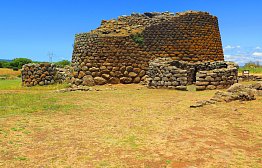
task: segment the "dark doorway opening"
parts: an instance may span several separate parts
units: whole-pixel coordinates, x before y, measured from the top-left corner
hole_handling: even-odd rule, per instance
[[[196,79],[197,69],[195,66],[192,77],[193,79],[193,83],[196,83]]]

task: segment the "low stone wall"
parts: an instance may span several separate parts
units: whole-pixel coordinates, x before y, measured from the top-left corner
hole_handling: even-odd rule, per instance
[[[196,89],[197,91],[209,89],[208,90],[220,89],[227,88],[234,84],[234,83],[238,83],[237,77],[238,73],[238,69],[235,67],[231,67],[233,68],[226,68],[218,69],[207,71],[201,71],[196,74]]]
[[[57,70],[55,65],[54,64],[46,63],[43,63],[39,64],[27,64],[23,66],[21,71],[22,75],[22,85],[25,86],[29,87],[31,86],[40,85],[40,86],[52,84],[56,83],[57,79],[56,74],[57,76]]]
[[[207,71],[216,69],[227,68],[229,63],[229,62],[222,61],[208,62],[197,62],[193,63],[184,61],[172,61],[170,64],[173,66],[177,67],[181,69],[187,70],[188,85],[189,84],[193,84],[196,80],[195,81],[196,75],[196,73],[200,71]]]
[[[151,62],[149,66],[149,70],[148,70],[147,74],[149,78],[147,78],[149,88],[166,88],[173,89],[186,90],[186,86],[188,82],[187,75],[187,70],[184,70],[171,65],[172,61],[169,59],[161,58],[163,59],[155,59],[157,60]]]
[[[173,89],[186,90],[186,86],[190,84],[196,84],[196,91],[202,90],[211,89],[219,89],[226,88],[238,82],[237,78],[238,74],[238,65],[230,62],[220,61],[214,62],[192,63],[180,61],[174,61],[169,58],[159,58],[155,60],[150,62],[148,71],[147,72],[147,77],[148,75],[147,81],[148,87],[153,88],[168,88]]]
[[[238,76],[238,80],[241,81],[262,81],[262,76],[254,75],[241,75],[243,76]]]

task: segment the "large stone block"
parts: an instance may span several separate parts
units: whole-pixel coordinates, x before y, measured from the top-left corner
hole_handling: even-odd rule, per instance
[[[96,85],[103,85],[107,83],[106,79],[105,79],[101,77],[95,77],[94,80]]]

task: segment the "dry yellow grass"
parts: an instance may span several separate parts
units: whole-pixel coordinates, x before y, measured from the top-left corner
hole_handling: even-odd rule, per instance
[[[262,105],[262,98],[249,102],[242,102],[220,103],[195,109],[188,108],[194,101],[209,99],[216,91],[186,92],[171,90],[151,90],[139,85],[116,85],[112,86],[96,86],[102,91],[58,93],[46,91],[46,98],[51,97],[59,101],[55,102],[61,105],[72,105],[76,106],[69,111],[48,111],[42,110],[31,114],[0,117],[0,167],[136,167],[196,167],[261,167]],[[43,94],[43,91],[33,92],[25,91],[17,94]],[[29,102],[28,106],[33,103],[39,102]],[[0,96],[5,93],[0,92]]]
[[[5,76],[9,78],[12,77],[10,78],[15,77],[16,77],[21,74],[21,71],[20,70],[16,71],[15,71],[12,69],[4,68],[0,68],[0,76]]]

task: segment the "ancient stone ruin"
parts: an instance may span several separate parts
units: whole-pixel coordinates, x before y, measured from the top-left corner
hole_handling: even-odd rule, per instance
[[[246,85],[241,84],[237,83],[228,88],[227,90],[223,92],[221,91],[217,91],[211,99],[199,101],[189,107],[194,108],[201,107],[207,105],[213,104],[221,102],[229,102],[238,100],[241,101],[248,101],[255,100],[256,98],[256,96],[262,96],[262,82],[257,82],[257,83]]]
[[[150,61],[153,61],[157,58],[169,58],[173,60],[190,62],[219,61],[223,61],[224,59],[217,17],[213,16],[206,12],[187,11],[182,13],[173,14],[168,12],[162,13],[155,13],[133,14],[130,16],[122,16],[117,19],[102,22],[100,27],[88,33],[77,34],[75,40],[72,62],[74,70],[72,82],[77,85],[83,85],[85,76],[94,78],[95,84],[115,83],[138,83],[142,80],[145,80],[145,76],[148,70]]]
[[[173,60],[169,58],[159,58],[151,61],[147,72],[148,76],[147,80],[149,88],[165,88],[183,90],[187,90],[187,85],[196,84],[196,91],[210,89],[208,90],[221,89],[226,88],[238,82],[237,79],[238,72],[237,65],[231,62],[220,61],[210,62],[201,62],[189,63],[191,62]]]
[[[32,63],[34,64],[27,64],[23,66],[21,71],[22,81],[22,85],[25,86],[29,87],[37,85],[43,86],[44,85],[48,85],[56,83],[61,83],[66,80],[66,75],[65,73],[60,71],[54,64],[46,63],[36,64]]]
[[[73,86],[87,86],[124,83],[124,84],[145,82],[151,88],[171,88],[185,90],[187,85],[192,84],[196,84],[198,90],[225,88],[237,82],[237,65],[224,61],[223,51],[217,17],[213,16],[206,12],[188,11],[174,14],[169,12],[157,13],[132,14],[129,16],[121,16],[116,19],[110,20],[103,20],[100,27],[87,33],[76,34],[72,59],[72,68],[70,82]],[[22,79],[26,80],[28,76]]]

